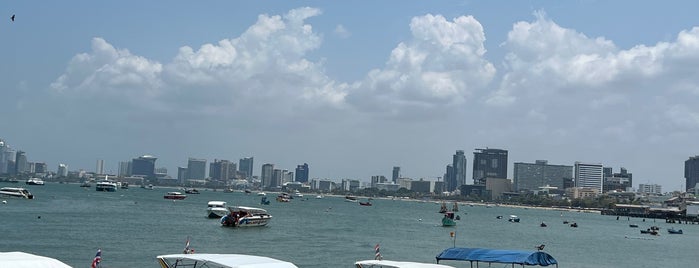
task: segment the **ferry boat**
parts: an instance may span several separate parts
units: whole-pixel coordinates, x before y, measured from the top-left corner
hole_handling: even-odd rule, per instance
[[[28,199],[33,199],[33,194],[32,194],[27,190],[23,188],[7,187],[2,187],[4,188],[0,188],[0,196],[16,197]]]
[[[188,196],[180,192],[168,192],[168,193],[164,195],[164,199],[181,200],[186,198]]]
[[[229,214],[221,218],[220,222],[223,226],[230,227],[249,227],[264,226],[268,224],[272,217],[265,209],[251,207],[239,206],[234,207],[229,207]]]
[[[28,185],[43,185],[45,184],[44,181],[39,178],[31,178],[24,182]]]
[[[205,267],[230,268],[244,267],[249,268],[299,268],[292,263],[268,257],[251,255],[235,254],[207,254],[197,253],[195,254],[174,254],[157,256],[158,264],[159,262],[161,268]]]
[[[207,216],[210,218],[220,218],[228,214],[229,212],[226,206],[226,202],[224,201],[209,201],[207,207]]]
[[[117,183],[110,181],[106,180],[102,180],[104,181],[97,182],[95,188],[96,186],[96,191],[102,191],[111,192],[115,192],[117,189],[118,188]]]

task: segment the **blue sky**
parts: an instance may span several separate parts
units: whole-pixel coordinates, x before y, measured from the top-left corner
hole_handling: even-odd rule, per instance
[[[455,150],[464,149],[470,162],[473,148],[500,148],[510,150],[510,178],[512,163],[547,159],[549,163],[571,165],[576,161],[598,163],[618,169],[624,167],[634,174],[634,187],[639,183],[659,183],[668,191],[683,187],[683,162],[695,154],[699,127],[699,27],[694,11],[699,4],[692,1],[640,4],[635,1],[589,1],[182,1],[3,1],[0,7],[0,55],[0,116],[0,136],[14,148],[26,151],[30,161],[45,162],[53,169],[61,162],[73,169],[93,170],[97,159],[104,159],[108,170],[116,171],[117,162],[150,153],[174,175],[177,166],[186,165],[187,157],[234,160],[254,155],[256,175],[264,162],[292,170],[297,164],[310,163],[311,177],[368,179],[372,175],[389,175],[393,166],[401,166],[404,177],[441,177]],[[16,13],[15,23],[8,19]]]

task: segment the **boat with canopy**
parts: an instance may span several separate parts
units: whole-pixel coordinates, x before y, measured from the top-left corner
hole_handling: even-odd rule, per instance
[[[545,266],[554,265],[558,268],[558,263],[554,257],[542,251],[508,250],[480,248],[457,248],[456,247],[446,249],[436,256],[437,262],[438,263],[443,260],[468,261],[471,263],[471,267],[474,267],[474,261],[477,268],[479,263],[498,263],[511,264],[513,268],[515,265],[528,266]]]
[[[72,267],[56,259],[48,257],[36,255],[28,253],[22,252],[0,252],[0,267],[29,268],[72,268]]]
[[[380,260],[364,260],[355,262],[355,267],[358,268],[455,268],[452,266],[437,264],[426,263],[412,262],[400,261]]]
[[[156,256],[161,268],[171,268],[186,267],[190,268],[195,267],[220,268],[299,268],[292,263],[268,257],[251,255],[237,254],[203,254],[197,253],[195,254],[173,254]]]

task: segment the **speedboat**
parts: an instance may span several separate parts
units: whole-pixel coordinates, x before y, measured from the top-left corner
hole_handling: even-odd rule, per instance
[[[226,206],[226,202],[224,201],[209,201],[207,207],[207,216],[210,218],[220,218],[228,214],[229,212]]]
[[[199,267],[234,268],[238,268],[242,267],[249,268],[299,268],[292,263],[268,257],[251,255],[235,254],[205,254],[197,253],[195,254],[174,254],[157,256],[158,264],[159,262],[161,268]]]
[[[669,228],[668,231],[669,234],[683,234],[683,231],[681,229],[677,230],[673,228]]]
[[[0,196],[18,197],[20,198],[33,199],[33,195],[27,190],[23,188],[7,187],[2,187],[4,188],[0,188]]]
[[[117,183],[111,181],[105,180],[101,181],[96,183],[96,191],[101,191],[114,192],[116,191],[118,187]]]
[[[200,194],[200,193],[197,189],[193,188],[189,189],[185,189],[185,193],[188,194]]]
[[[245,227],[264,226],[268,224],[272,217],[265,209],[250,207],[240,206],[230,207],[228,209],[230,213],[222,217],[220,221],[223,226],[230,227]]]
[[[70,268],[72,267],[64,263],[59,260],[53,258],[22,252],[16,251],[14,252],[0,252],[0,267],[40,267],[63,268]]]
[[[257,195],[258,196],[266,196],[266,193],[262,192],[258,192]]]
[[[303,194],[302,194],[297,190],[296,190],[293,195],[294,198],[302,198],[304,197]]]
[[[507,220],[510,222],[516,222],[516,223],[520,222],[520,218],[518,216],[514,215],[510,215],[510,218]]]
[[[452,266],[437,264],[428,263],[410,262],[401,261],[379,260],[363,260],[355,262],[355,267],[358,268],[455,268]]]
[[[348,202],[358,202],[357,197],[349,195],[348,195],[346,196],[345,197],[345,201]]]
[[[168,192],[168,193],[164,195],[164,199],[181,200],[186,198],[188,196],[180,192]]]
[[[44,181],[39,178],[31,178],[26,181],[27,186],[28,185],[43,185],[45,184]]]

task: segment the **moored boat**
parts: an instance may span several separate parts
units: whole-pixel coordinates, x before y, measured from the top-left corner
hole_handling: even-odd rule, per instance
[[[188,194],[200,194],[200,193],[197,189],[193,188],[189,188],[191,189],[185,189],[185,193]]]
[[[164,195],[164,199],[181,200],[186,198],[188,196],[180,192],[168,192],[168,193]]]
[[[479,267],[479,263],[488,263],[489,267],[492,263],[511,264],[513,268],[515,264],[525,266],[545,266],[554,265],[558,267],[557,260],[552,256],[542,251],[505,250],[501,249],[473,248],[465,248],[451,247],[453,248],[448,248],[436,256],[437,262],[444,261],[466,261],[470,262],[472,267],[474,262],[476,263],[475,267]]]
[[[454,226],[456,225],[454,212],[446,212],[445,211],[444,216],[442,219],[442,226],[448,227],[450,226]]]
[[[509,222],[513,222],[517,223],[520,222],[520,218],[518,216],[514,215],[510,215],[509,219],[508,220]]]
[[[238,268],[242,267],[249,268],[299,268],[292,263],[268,257],[251,255],[235,254],[207,254],[197,253],[195,254],[174,254],[157,256],[158,264],[159,262],[161,268],[199,267],[234,268]]]
[[[345,195],[345,201],[348,202],[358,202],[357,197],[351,195],[347,195],[346,197]]]
[[[32,199],[35,197],[29,191],[24,188],[8,187],[2,187],[4,188],[0,188],[0,196],[15,197],[23,198],[28,199]]]
[[[228,207],[229,212],[230,213],[222,217],[220,221],[223,226],[230,227],[245,227],[264,226],[268,224],[272,217],[265,209],[251,207],[239,206],[234,207]]]
[[[226,203],[225,201],[209,201],[207,205],[207,217],[212,218],[220,218],[228,214],[229,212],[227,208]]]
[[[44,267],[49,268],[70,268],[72,267],[64,263],[59,260],[52,258],[28,253],[15,251],[16,252],[0,252],[0,267],[29,267],[40,268]]]
[[[39,178],[31,178],[24,182],[28,185],[43,185],[45,184],[44,181]]]
[[[669,234],[683,234],[683,231],[681,229],[677,229],[677,230],[673,228],[670,228],[667,230]]]
[[[359,205],[364,206],[372,206],[372,203],[369,201],[365,202],[359,202]]]

